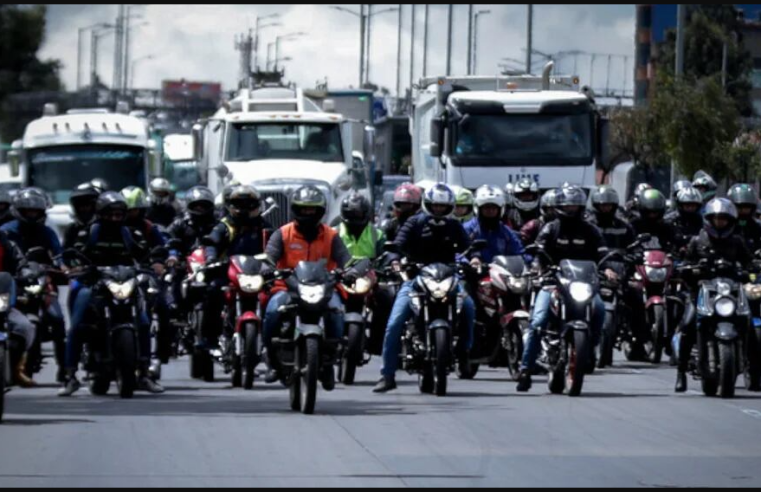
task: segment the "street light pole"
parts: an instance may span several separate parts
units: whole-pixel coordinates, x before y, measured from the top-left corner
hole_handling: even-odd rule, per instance
[[[447,56],[446,75],[451,75],[452,49],[453,22],[453,5],[449,3],[448,8],[448,12],[447,49]]]
[[[415,49],[415,40],[416,10],[416,4],[411,4],[411,36],[410,57],[409,80],[409,89],[411,94],[414,79],[414,71]]]
[[[401,64],[402,42],[402,35],[403,5],[399,3],[398,24],[397,49],[397,63],[396,92],[397,100],[401,99]]]
[[[531,75],[532,69],[533,33],[533,4],[528,4],[527,31],[527,44],[526,67],[526,73]]]
[[[277,18],[281,15],[277,13],[265,16],[257,17],[255,24],[255,29],[253,45],[254,59],[254,70],[259,70],[259,64],[258,54],[259,44],[260,30],[266,27],[281,25],[278,23],[271,23],[265,26],[260,25],[262,20],[273,18]]]
[[[140,62],[155,59],[154,55],[145,55],[147,56],[140,57],[132,61],[131,64],[130,76],[131,76],[130,82],[128,88],[134,89],[134,83],[136,67]]]
[[[473,39],[473,59],[472,74],[478,74],[478,65],[477,61],[478,49],[478,43],[479,21],[481,15],[491,14],[491,10],[480,10],[475,15]]]
[[[468,4],[468,31],[467,54],[467,69],[466,71],[467,75],[471,75],[473,72],[473,44],[474,46],[473,33],[474,23],[473,14],[474,4]]]
[[[296,32],[283,35],[277,36],[275,42],[275,50],[274,65],[273,70],[277,72],[278,66],[278,62],[280,59],[280,46],[281,40],[284,41],[292,40],[305,35],[308,33],[302,32]]]
[[[359,77],[359,88],[361,89],[363,85],[364,81],[365,54],[366,38],[366,23],[365,4],[361,4],[360,9],[360,36],[361,40],[360,45],[360,54]]]
[[[428,54],[429,32],[429,16],[430,4],[425,4],[424,15],[424,33],[423,56],[423,77],[427,76],[428,72]]]

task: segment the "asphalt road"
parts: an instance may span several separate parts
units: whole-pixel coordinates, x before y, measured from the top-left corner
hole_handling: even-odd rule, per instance
[[[209,384],[189,379],[186,361],[174,361],[164,372],[167,394],[156,396],[138,394],[133,401],[122,401],[114,396],[92,397],[85,388],[71,399],[58,399],[54,384],[31,390],[15,390],[7,396],[7,417],[0,429],[0,486],[71,487],[210,486],[322,486],[387,487],[564,486],[590,487],[661,486],[761,487],[761,395],[739,391],[735,400],[707,399],[697,392],[699,385],[692,381],[689,394],[673,395],[674,369],[622,362],[588,380],[583,397],[550,396],[541,377],[530,394],[518,394],[504,371],[482,371],[475,381],[452,381],[450,397],[440,398],[418,394],[415,378],[400,374],[400,390],[386,395],[372,395],[371,388],[377,378],[376,362],[360,370],[356,386],[318,395],[317,415],[305,416],[289,411],[287,389],[261,385],[251,392],[231,389],[227,382]],[[50,366],[38,379],[44,383],[54,380]]]

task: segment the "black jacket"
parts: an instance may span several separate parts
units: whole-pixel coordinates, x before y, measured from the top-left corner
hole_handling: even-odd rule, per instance
[[[631,224],[637,236],[644,234],[651,234],[653,238],[658,240],[661,249],[668,252],[672,251],[678,246],[676,233],[673,227],[666,223],[665,220],[654,221],[645,219],[641,217],[632,221]]]
[[[604,238],[606,245],[609,249],[624,250],[636,240],[636,235],[632,226],[626,221],[616,216],[608,217],[602,217],[597,213],[590,218],[590,223],[597,226]]]
[[[157,204],[151,205],[147,213],[146,218],[152,222],[167,228],[177,217],[178,213],[174,204],[170,203],[164,203],[162,204]]]
[[[761,222],[755,219],[751,219],[746,222],[744,226],[739,221],[736,227],[736,231],[745,241],[748,249],[750,253],[754,253],[760,249],[761,249]]]
[[[266,238],[265,231],[272,228],[262,217],[258,217],[249,224],[243,227],[236,226],[230,218],[225,218],[216,225],[208,236],[211,245],[207,246],[207,258],[209,262],[215,262],[219,257],[239,255],[254,256],[264,252]]]
[[[16,275],[18,270],[25,262],[25,256],[19,247],[12,241],[8,237],[6,233],[0,231],[0,272],[7,272],[14,276]]]
[[[200,245],[201,239],[209,235],[214,228],[216,222],[212,221],[207,223],[199,223],[190,216],[186,216],[177,219],[170,225],[167,231],[172,238],[177,239],[182,243],[179,253],[186,257],[192,250]]]
[[[436,225],[432,217],[425,213],[421,212],[406,221],[396,236],[394,242],[402,254],[414,262],[426,265],[437,263],[453,264],[456,260],[456,255],[468,249],[470,241],[462,224],[455,219],[444,219],[442,225]]]
[[[566,259],[598,262],[604,256],[605,241],[601,231],[594,225],[582,220],[570,221],[557,219],[544,226],[535,242],[556,262]]]
[[[685,250],[692,239],[698,235],[703,228],[703,219],[699,212],[694,214],[686,215],[681,214],[677,211],[673,211],[666,216],[664,220],[668,226],[673,229],[675,237],[675,248],[680,251]]]
[[[148,252],[139,246],[126,226],[115,227],[108,225],[104,225],[96,221],[89,229],[86,240],[82,246],[81,251],[94,265],[102,267],[113,266],[133,266],[136,262],[141,263],[146,260]]]

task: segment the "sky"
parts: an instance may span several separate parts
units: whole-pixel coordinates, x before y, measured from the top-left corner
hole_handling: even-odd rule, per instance
[[[237,88],[240,56],[234,47],[236,36],[254,26],[256,17],[277,13],[282,25],[261,29],[260,58],[262,65],[267,46],[276,36],[305,31],[306,36],[281,43],[281,56],[292,58],[286,64],[286,78],[303,87],[313,87],[327,78],[330,88],[339,89],[358,86],[360,18],[324,5],[144,5],[133,7],[133,12],[143,17],[132,22],[139,25],[132,30],[131,59],[153,56],[136,64],[134,88],[159,88],[164,79],[221,82],[225,91]],[[596,89],[632,90],[635,19],[635,5],[535,5],[533,48],[547,54],[572,51],[583,54],[567,55],[558,62],[558,73],[580,75],[582,84],[590,84]],[[475,4],[475,11],[489,10],[479,18],[477,58],[479,75],[495,75],[506,57],[524,61],[527,36],[527,5]],[[62,76],[68,90],[77,87],[77,29],[101,22],[115,22],[118,5],[49,5],[46,39],[39,57],[60,59],[64,65]],[[395,92],[397,78],[398,12],[385,12],[371,17],[370,80]],[[441,75],[446,69],[447,35],[447,5],[430,5],[428,51],[429,75]],[[465,74],[467,62],[467,4],[454,5],[452,52],[452,73]],[[402,11],[402,92],[410,85],[411,4],[404,4]],[[113,73],[114,41],[111,34],[100,41],[99,76],[109,86]],[[414,77],[416,82],[422,74],[424,5],[416,5]],[[88,34],[83,42],[82,79],[88,81],[90,47]],[[374,5],[376,11],[398,5]],[[348,5],[344,8],[359,11],[359,5]],[[586,53],[597,53],[591,68],[592,55]]]

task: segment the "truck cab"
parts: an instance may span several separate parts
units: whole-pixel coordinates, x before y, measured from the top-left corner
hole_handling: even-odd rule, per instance
[[[256,90],[244,90],[232,101],[211,118],[194,128],[194,144],[200,172],[207,176],[210,189],[217,194],[222,192],[225,185],[233,179],[242,183],[255,186],[264,199],[274,200],[278,207],[267,219],[278,228],[290,220],[290,195],[298,187],[308,184],[315,185],[323,191],[328,199],[326,223],[335,224],[339,218],[341,201],[351,190],[367,190],[367,177],[362,156],[352,152],[351,128],[341,115],[324,112],[300,91],[286,88],[265,88]]]
[[[542,77],[526,76],[483,77],[479,76],[429,78],[421,81],[411,118],[411,131],[413,142],[413,175],[416,182],[424,187],[438,181],[471,189],[485,184],[502,185],[528,177],[545,189],[559,186],[566,181],[589,189],[595,185],[597,164],[603,157],[601,144],[608,125],[599,115],[593,99],[578,90],[578,77],[550,77],[550,65]]]

